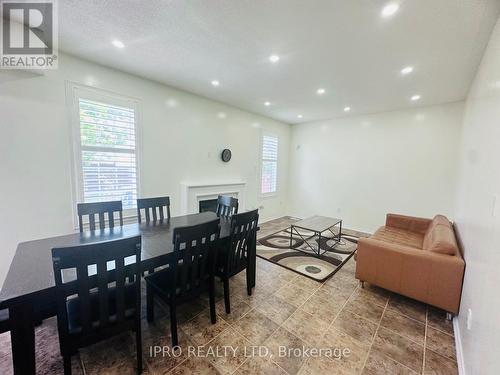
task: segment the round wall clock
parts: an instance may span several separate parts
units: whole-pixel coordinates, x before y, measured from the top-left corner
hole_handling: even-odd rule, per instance
[[[230,149],[224,149],[221,154],[221,158],[223,162],[229,162],[231,158],[232,154]]]

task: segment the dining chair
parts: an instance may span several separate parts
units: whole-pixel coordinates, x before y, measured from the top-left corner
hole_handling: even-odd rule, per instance
[[[164,222],[166,216],[168,222],[171,216],[170,211],[170,198],[167,196],[163,197],[145,198],[137,199],[137,212],[138,222],[142,224],[143,219],[142,212],[144,212],[144,215],[146,224],[154,223],[152,224],[160,223]],[[154,272],[154,268],[152,267],[146,270],[142,270],[144,274],[146,272],[150,274]]]
[[[216,270],[216,274],[223,281],[224,289],[224,298],[226,313],[230,313],[229,279],[243,270],[247,269],[247,292],[250,296],[252,292],[252,287],[250,283],[249,267],[249,263],[255,255],[256,235],[258,224],[258,210],[255,210],[247,212],[233,215],[231,218],[230,233],[229,240],[224,248],[219,250]]]
[[[107,213],[109,227],[112,228],[115,226],[114,212],[119,212],[119,220],[120,226],[123,226],[122,201],[109,201],[107,202],[81,203],[77,204],[77,210],[79,221],[79,226],[80,232],[84,232],[83,216],[88,215],[89,219],[89,228],[92,232],[96,230],[96,220],[95,215],[98,214],[99,225],[99,229],[103,230],[106,226],[105,214]]]
[[[171,217],[170,212],[170,198],[167,196],[164,197],[146,198],[137,199],[137,208],[138,222],[141,224],[142,220],[141,210],[144,211],[146,223],[150,223],[151,221],[156,222],[158,221],[163,222],[165,218],[165,214],[168,221]]]
[[[63,358],[65,375],[71,374],[71,356],[81,348],[109,338],[123,332],[135,330],[137,363],[137,374],[142,373],[141,308],[140,266],[141,258],[141,235],[122,239],[85,245],[52,249],[53,266],[56,289],[57,319],[61,354]],[[132,273],[135,277],[126,277]]]
[[[229,217],[233,215],[238,213],[238,199],[230,196],[226,196],[220,195],[218,197],[216,213],[218,217]]]
[[[168,267],[153,273],[145,277],[147,298],[147,320],[151,323],[154,319],[154,299],[156,295],[169,305],[172,342],[172,348],[178,345],[176,308],[179,305],[197,298],[202,293],[208,290],[209,294],[210,311],[211,323],[216,324],[215,303],[215,294],[214,277],[217,246],[220,230],[219,218],[208,222],[192,226],[178,227],[174,229],[173,234],[174,251],[168,261]]]

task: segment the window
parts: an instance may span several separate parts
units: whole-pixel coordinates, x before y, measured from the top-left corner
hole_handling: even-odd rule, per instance
[[[130,100],[77,87],[74,91],[74,100],[75,124],[74,133],[76,176],[76,196],[78,202],[95,202],[121,200],[124,210],[135,208],[138,194],[137,145],[137,118],[136,103]]]
[[[276,193],[277,189],[277,180],[278,158],[278,138],[274,136],[264,135],[262,139],[262,158],[261,181],[261,194],[269,194]]]

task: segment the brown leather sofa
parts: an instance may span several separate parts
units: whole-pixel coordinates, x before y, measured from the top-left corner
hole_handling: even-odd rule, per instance
[[[363,238],[359,240],[356,258],[356,278],[389,290],[440,308],[454,314],[458,313],[465,267],[465,263],[458,247],[452,224],[445,216],[438,215],[431,219],[419,218],[393,214],[388,214],[385,226],[381,227],[370,238]]]

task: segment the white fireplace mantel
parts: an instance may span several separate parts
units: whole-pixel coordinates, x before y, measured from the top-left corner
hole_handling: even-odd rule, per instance
[[[220,195],[228,195],[237,198],[239,202],[239,210],[243,211],[245,208],[246,183],[242,181],[230,181],[226,182],[206,183],[181,183],[182,190],[181,193],[181,208],[182,214],[190,214],[199,212],[199,200],[216,199]]]

